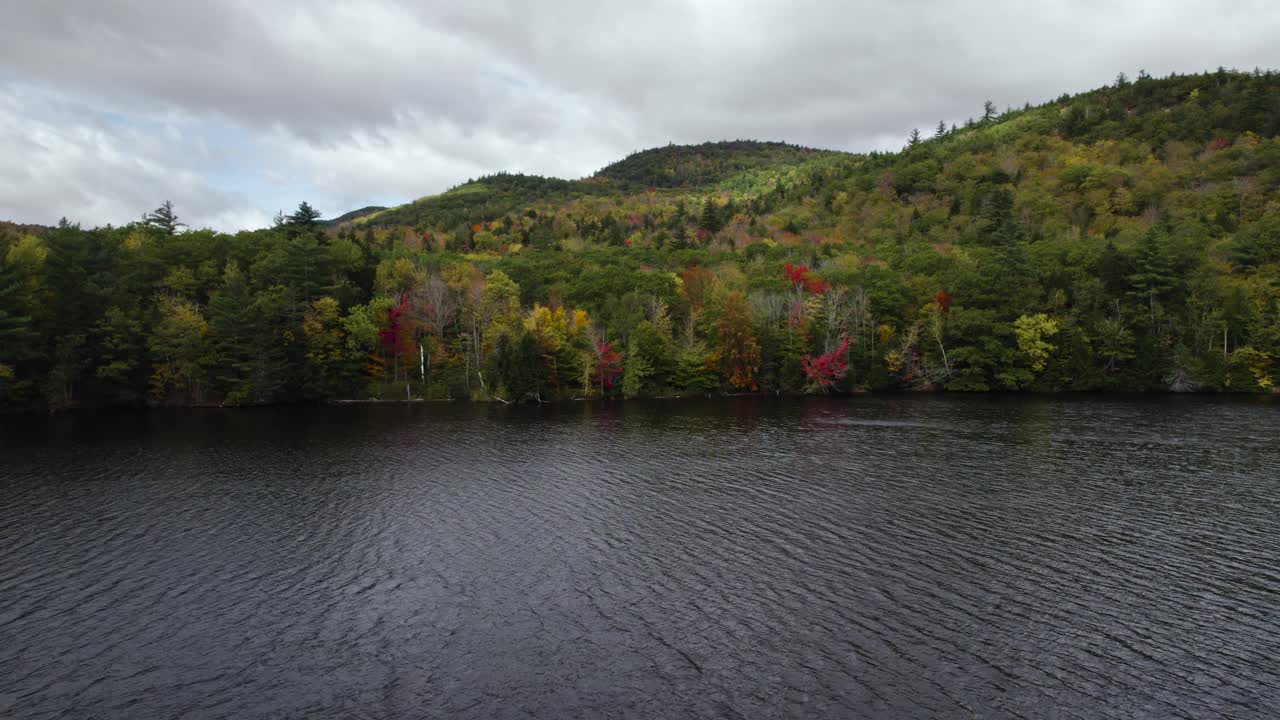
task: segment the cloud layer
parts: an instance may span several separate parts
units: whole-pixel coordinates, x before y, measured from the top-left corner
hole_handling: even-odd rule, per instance
[[[362,205],[401,202],[501,169],[579,178],[634,150],[672,142],[733,138],[773,139],[854,151],[897,148],[910,130],[977,115],[985,98],[1003,107],[1103,85],[1120,72],[1191,72],[1218,67],[1280,67],[1280,9],[1268,2],[927,2],[623,2],[469,3],[466,8],[415,2],[314,3],[213,0],[198,4],[139,0],[68,0],[57,3],[15,3],[0,26],[0,218],[47,223],[64,216],[89,224],[126,222],[168,198],[193,225],[229,230],[263,225],[272,213],[306,199],[333,216]]]

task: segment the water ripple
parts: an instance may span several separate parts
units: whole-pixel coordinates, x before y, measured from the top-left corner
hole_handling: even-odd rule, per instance
[[[541,408],[402,406],[68,417],[0,424],[0,718],[548,717],[1274,718],[1280,713],[1280,420],[1275,401],[1208,398],[1116,399],[876,397],[847,400],[687,402]]]

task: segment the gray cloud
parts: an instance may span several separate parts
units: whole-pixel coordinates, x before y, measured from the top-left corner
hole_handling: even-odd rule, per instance
[[[69,0],[57,3],[13,3],[0,32],[0,215],[46,223],[75,197],[86,221],[124,221],[181,190],[190,216],[224,227],[250,222],[303,197],[335,214],[369,202],[409,199],[500,168],[579,177],[633,150],[665,143],[748,137],[859,151],[897,147],[910,129],[975,116],[986,98],[1002,106],[1034,102],[1107,83],[1118,71],[1189,72],[1217,67],[1280,66],[1280,10],[1265,2],[896,2],[657,2],[327,3],[214,0],[200,4],[134,0]],[[155,127],[170,128],[164,142],[143,142]]]
[[[187,166],[190,160],[208,153],[203,138],[186,136],[178,125],[161,121],[112,123],[80,103],[25,86],[0,86],[0,218],[51,224],[62,217],[89,225],[130,221],[158,204],[157,198],[169,198],[180,206],[192,225],[235,229],[263,226],[271,217],[255,207],[246,199],[214,186],[206,177]]]

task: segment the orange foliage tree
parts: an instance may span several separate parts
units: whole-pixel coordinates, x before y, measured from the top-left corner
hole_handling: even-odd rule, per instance
[[[755,379],[761,360],[761,351],[753,329],[750,307],[742,293],[734,291],[726,296],[723,310],[718,325],[720,345],[718,356],[720,369],[734,388],[758,390]]]

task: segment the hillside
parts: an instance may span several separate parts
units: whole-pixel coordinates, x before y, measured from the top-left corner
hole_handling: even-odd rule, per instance
[[[462,228],[477,223],[489,222],[509,214],[543,210],[585,197],[615,196],[648,191],[676,189],[699,192],[740,184],[743,191],[758,177],[802,166],[818,158],[840,156],[844,153],[816,150],[774,142],[730,141],[687,146],[672,145],[639,152],[606,167],[594,175],[578,181],[532,175],[501,173],[469,181],[439,195],[423,197],[411,203],[369,214],[360,221],[361,225],[373,227],[411,226],[420,230],[434,228]]]
[[[414,226],[424,228],[431,226],[439,227],[468,226],[474,222],[486,221],[529,208],[544,200],[563,202],[586,194],[591,189],[583,183],[532,175],[500,173],[467,182],[439,195],[427,196],[410,203],[373,213],[358,220],[360,225],[370,227]]]
[[[674,145],[637,152],[600,170],[593,178],[615,181],[626,189],[663,188],[708,188],[753,170],[775,170],[786,167],[795,167],[817,158],[842,154],[832,151],[811,149],[779,142],[738,141],[710,142],[690,146]]]
[[[0,279],[0,389],[9,404],[131,402],[268,402],[372,395],[520,399],[738,392],[846,392],[865,389],[1018,390],[1271,390],[1280,343],[1280,76],[1222,71],[1201,75],[1124,79],[1093,91],[1001,113],[989,106],[966,125],[916,133],[901,152],[852,155],[773,143],[735,142],[659,148],[634,154],[581,181],[501,174],[326,228],[301,210],[278,228],[229,236],[200,230],[172,235],[156,224],[104,229],[0,230],[5,261]]]
[[[328,220],[320,221],[324,224],[330,226],[335,226],[354,221],[388,209],[383,206],[367,206],[359,209],[347,212],[337,217]]]

